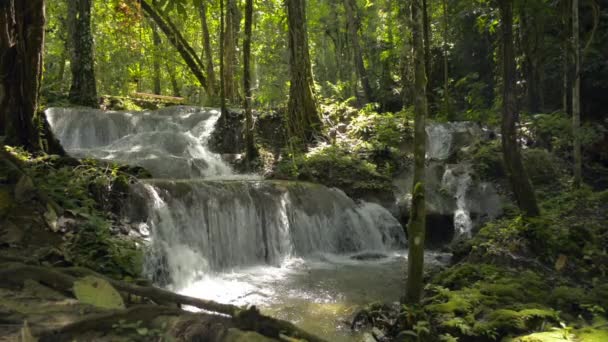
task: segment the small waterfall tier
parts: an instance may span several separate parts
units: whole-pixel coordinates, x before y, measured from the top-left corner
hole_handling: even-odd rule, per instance
[[[136,192],[142,197],[145,208],[138,208],[139,216],[147,217],[146,224],[153,237],[148,267],[156,281],[180,286],[211,272],[259,264],[280,265],[291,257],[313,257],[323,253],[341,254],[368,251],[386,252],[404,248],[406,243],[404,231],[398,221],[383,207],[370,203],[356,203],[341,191],[314,184],[276,181],[216,181],[194,180],[152,180],[139,186]]]
[[[435,238],[441,243],[447,243],[454,237],[470,237],[475,227],[501,214],[503,201],[493,183],[479,179],[470,164],[466,162],[459,162],[456,157],[459,151],[463,151],[477,143],[489,141],[495,134],[472,122],[451,122],[449,123],[432,123],[426,126],[427,141],[426,172],[427,233],[431,239]],[[403,213],[408,213],[410,205],[413,170],[411,166],[403,170],[393,182],[397,189],[398,205]]]
[[[87,157],[124,163],[141,166],[150,171],[156,178],[191,178],[229,175],[232,173],[229,166],[221,160],[220,156],[209,151],[206,144],[221,113],[216,109],[195,107],[177,106],[154,111],[132,112],[120,112],[78,108],[51,108],[46,111],[47,118],[56,136],[71,155],[82,158]]]

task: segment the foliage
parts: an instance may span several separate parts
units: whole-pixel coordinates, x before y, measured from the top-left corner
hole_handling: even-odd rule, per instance
[[[142,271],[143,255],[137,240],[118,236],[111,229],[115,215],[125,196],[133,176],[125,172],[130,169],[117,165],[100,165],[97,161],[91,160],[80,161],[66,157],[42,155],[37,157],[17,148],[7,148],[10,152],[24,163],[26,173],[32,178],[37,189],[44,194],[60,214],[73,219],[75,227],[65,232],[63,249],[66,260],[78,266],[84,266],[108,275],[119,278],[126,276],[139,277]],[[132,168],[138,176],[145,172]]]
[[[396,113],[385,112],[381,114],[376,111],[374,106],[370,104],[363,108],[358,114],[350,123],[349,134],[351,138],[364,141],[371,146],[379,148],[393,147],[397,147],[404,142],[410,142],[413,138],[413,126],[412,122],[413,116],[413,109],[409,108]]]
[[[349,195],[357,197],[372,192],[392,191],[391,179],[385,175],[379,173],[374,165],[361,159],[342,147],[329,145],[320,147],[306,154],[293,155],[282,160],[277,167],[275,177],[281,179],[290,179],[314,182],[342,189]]]
[[[531,138],[538,146],[546,148],[553,151],[561,156],[567,156],[571,154],[573,141],[572,119],[565,114],[560,112],[556,112],[549,114],[537,114],[532,117],[530,121],[531,122],[530,129]],[[583,148],[588,148],[603,139],[607,129],[602,125],[588,123],[584,123],[579,130],[581,144]]]

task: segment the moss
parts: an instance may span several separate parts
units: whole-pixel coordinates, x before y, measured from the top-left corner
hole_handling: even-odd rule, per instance
[[[378,172],[375,165],[360,158],[337,146],[328,146],[311,152],[283,159],[277,166],[275,178],[279,179],[298,180],[319,183],[331,187],[336,187],[344,191],[351,197],[362,197],[370,193],[392,193],[392,183],[390,177]]]

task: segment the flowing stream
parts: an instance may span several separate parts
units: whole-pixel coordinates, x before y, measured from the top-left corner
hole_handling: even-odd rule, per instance
[[[144,112],[105,112],[97,110],[52,108],[47,111],[47,117],[55,133],[69,153],[77,157],[89,157],[143,166],[156,177],[132,186],[133,201],[128,209],[133,220],[140,221],[141,230],[148,232],[150,248],[146,260],[146,273],[158,284],[184,294],[238,305],[253,304],[270,314],[289,320],[333,341],[350,341],[354,336],[349,330],[348,321],[360,305],[376,301],[396,302],[403,293],[406,239],[401,225],[385,208],[373,203],[355,202],[341,191],[314,184],[263,180],[253,175],[235,175],[228,164],[207,148],[207,142],[219,117],[218,110],[196,107],[172,107],[161,110]],[[429,253],[427,258],[431,264],[442,255]]]

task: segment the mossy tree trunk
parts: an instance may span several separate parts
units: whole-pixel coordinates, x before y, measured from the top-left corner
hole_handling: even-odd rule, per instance
[[[425,56],[423,38],[424,31],[423,6],[420,0],[412,0],[412,25],[415,87],[415,98],[414,102],[415,110],[414,153],[414,170],[412,199],[409,220],[407,228],[408,236],[408,269],[405,298],[407,303],[414,304],[418,303],[422,295],[423,283],[424,247],[426,219],[425,188],[425,165],[426,143],[425,121],[428,114],[428,102],[426,92],[427,80],[425,66]]]
[[[425,70],[427,79],[426,86],[425,84],[426,90],[427,101],[432,96],[431,87],[430,77],[431,69],[431,35],[430,28],[429,7],[428,0],[422,0],[422,6],[423,14],[422,12],[423,23],[424,45]]]
[[[364,64],[363,55],[359,40],[359,32],[360,22],[357,11],[357,5],[355,0],[344,0],[344,6],[346,11],[350,41],[353,49],[354,61],[364,93],[366,102],[373,102],[374,100],[372,88],[370,84],[368,74]]]
[[[532,185],[523,164],[520,148],[517,139],[517,132],[516,128],[517,116],[517,101],[515,91],[516,73],[513,38],[513,0],[498,0],[500,11],[502,34],[503,88],[502,133],[502,150],[508,178],[517,203],[520,209],[528,217],[538,216],[540,212]]]
[[[298,140],[297,144],[303,144],[313,141],[316,135],[320,134],[321,128],[321,121],[317,110],[317,106],[313,89],[314,85],[312,75],[307,33],[305,5],[305,0],[286,0],[288,23],[288,31],[290,74],[291,78],[288,108],[288,116],[287,120],[288,124],[289,136]]]
[[[70,48],[72,80],[69,95],[70,102],[80,105],[92,107],[98,107],[98,102],[94,64],[93,41],[91,30],[91,10],[92,0],[68,0],[68,17],[70,40]]]
[[[31,151],[39,151],[44,150],[39,128],[41,122],[37,113],[38,99],[43,63],[43,54],[45,15],[45,0],[5,0],[0,2],[0,134],[6,137],[5,144],[22,146]]]
[[[251,166],[252,161],[256,155],[256,151],[254,143],[253,128],[252,101],[251,76],[251,43],[252,35],[253,13],[253,0],[246,0],[245,15],[245,35],[243,43],[243,86],[245,94],[245,117],[246,121],[245,128],[246,155],[248,166]]]
[[[580,64],[580,59],[579,16],[579,0],[572,0],[572,47],[574,63],[574,75],[572,87],[572,117],[573,135],[574,139],[573,144],[573,151],[574,167],[573,171],[574,177],[574,186],[578,188],[582,182],[582,156],[580,136],[580,113],[581,109],[580,98],[580,85],[581,79]]]

